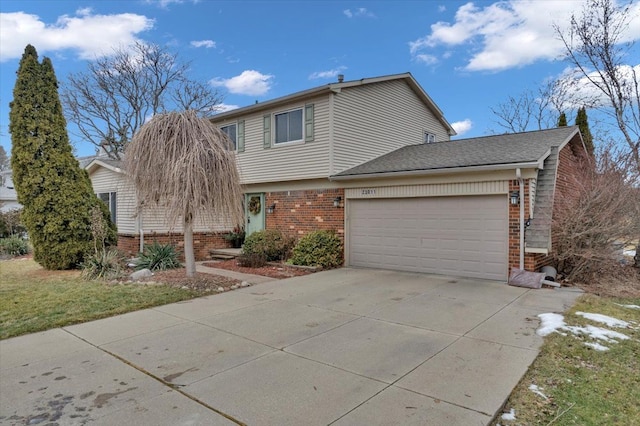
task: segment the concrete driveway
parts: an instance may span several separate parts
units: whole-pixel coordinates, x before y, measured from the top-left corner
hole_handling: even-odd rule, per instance
[[[536,356],[542,340],[535,333],[538,313],[561,312],[572,305],[580,293],[569,290],[528,290],[488,281],[377,270],[345,268],[243,288],[232,292],[154,308],[97,321],[0,341],[0,424],[44,424],[235,425],[437,425],[448,424],[481,425],[489,423]]]

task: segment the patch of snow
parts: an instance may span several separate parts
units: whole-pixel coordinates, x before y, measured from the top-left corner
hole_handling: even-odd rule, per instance
[[[567,327],[566,326],[563,315],[554,313],[545,313],[537,315],[541,321],[540,327],[535,331],[538,335],[543,337],[548,335],[554,332],[559,329]]]
[[[623,340],[630,339],[627,335],[614,331],[603,328],[590,325],[585,326],[587,327],[573,326],[566,326],[565,328],[575,334],[586,334],[587,336],[597,340],[602,340],[606,342],[611,342],[618,343],[613,339],[618,339]]]
[[[512,421],[516,420],[515,413],[515,411],[512,407],[509,413],[503,413],[501,417],[502,420]]]
[[[617,304],[616,302],[616,305],[627,308],[632,309],[639,309],[640,311],[640,306],[638,305],[629,305]]]
[[[590,338],[596,340],[600,340],[609,343],[619,343],[614,339],[625,340],[629,339],[629,336],[615,331],[591,325],[583,326],[568,326],[564,321],[563,315],[554,313],[545,313],[537,315],[541,321],[540,327],[536,331],[537,334],[543,337],[557,331],[560,335],[567,335],[559,330],[564,330],[576,335],[585,335]],[[600,321],[615,326],[628,326],[629,324],[623,321],[610,317],[598,314],[593,314],[577,313],[587,318]],[[610,349],[596,342],[585,342],[584,344],[597,350],[604,351]]]
[[[590,320],[606,324],[607,326],[614,327],[620,327],[624,328],[629,326],[628,322],[621,320],[608,316],[600,314],[589,313],[581,312],[576,312],[576,314]]]
[[[531,384],[528,389],[535,393],[536,394],[542,397],[546,400],[548,400],[548,397],[542,392],[542,388],[540,388],[536,385],[535,384]]]
[[[601,352],[608,351],[609,349],[609,348],[600,344],[596,342],[585,342],[584,345],[591,347],[596,350]]]
[[[634,249],[630,249],[628,250],[624,250],[623,253],[624,256],[634,257],[636,254],[636,250]]]

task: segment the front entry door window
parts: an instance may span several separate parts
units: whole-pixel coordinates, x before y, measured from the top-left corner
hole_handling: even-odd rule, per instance
[[[263,230],[265,226],[265,218],[264,193],[245,194],[245,213],[246,221],[245,228],[246,236],[248,236],[254,232]]]

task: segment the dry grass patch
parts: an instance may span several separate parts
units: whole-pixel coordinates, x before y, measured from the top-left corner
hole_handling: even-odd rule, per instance
[[[168,284],[152,285],[120,283],[110,284],[99,281],[87,281],[82,278],[80,271],[46,271],[31,259],[0,261],[0,340],[20,335],[88,321],[214,293],[218,286],[228,287],[236,282],[227,278],[210,275],[199,274],[187,281],[184,269],[156,275],[152,277],[156,284],[164,282]]]
[[[640,305],[640,298],[604,298],[593,295],[584,295],[565,316],[564,320],[567,326],[583,327],[592,326],[625,334],[629,339],[618,339],[614,342],[591,338],[582,333],[564,329],[559,330],[546,337],[540,354],[509,398],[504,411],[508,413],[512,410],[516,420],[504,420],[499,414],[492,424],[511,425],[640,425],[640,332],[640,310],[632,307]],[[628,326],[610,326],[586,318],[576,312],[600,314],[627,322]],[[609,349],[605,351],[596,350],[585,343],[597,343]]]

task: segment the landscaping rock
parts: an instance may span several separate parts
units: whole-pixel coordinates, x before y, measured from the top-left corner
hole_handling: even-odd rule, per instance
[[[247,282],[248,281],[243,281],[242,283],[241,281],[240,287],[247,287],[251,286],[251,283]]]
[[[226,290],[222,287],[218,287],[217,290],[219,292],[223,292]]]
[[[139,281],[145,278],[147,278],[153,276],[153,273],[148,269],[143,269],[132,273],[129,277],[131,281]]]

